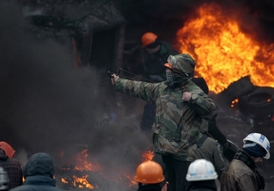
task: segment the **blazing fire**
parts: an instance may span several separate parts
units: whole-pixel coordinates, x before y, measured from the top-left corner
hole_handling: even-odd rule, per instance
[[[132,172],[126,172],[123,170],[115,174],[114,178],[110,172],[104,172],[102,166],[96,163],[92,163],[88,160],[90,160],[87,149],[83,150],[78,153],[74,154],[70,157],[66,156],[64,152],[60,152],[60,159],[63,164],[59,171],[62,175],[58,179],[63,185],[67,186],[66,188],[70,186],[72,187],[76,187],[79,189],[88,189],[92,190],[94,189],[98,189],[100,184],[93,184],[89,181],[95,181],[93,176],[101,177],[101,181],[106,180],[113,183],[113,184],[117,184],[121,183],[128,187],[136,186],[137,182],[134,181],[134,177],[135,169],[132,169]],[[142,161],[148,160],[152,160],[154,155],[153,151],[146,151],[142,153]],[[115,167],[112,171],[116,171]],[[88,176],[91,175],[91,177]]]
[[[197,9],[196,17],[188,20],[183,27],[177,33],[177,37],[181,53],[182,52],[188,52],[197,60],[196,72],[198,75],[204,77],[211,91],[218,93],[222,91],[229,86],[229,84],[238,80],[242,77],[249,75],[253,84],[259,86],[267,86],[274,87],[274,43],[268,45],[261,43],[242,31],[239,24],[235,18],[230,15],[230,17],[225,15],[222,11],[221,7],[216,4],[205,4]]]
[[[73,168],[72,170],[77,171],[97,171],[101,170],[101,168],[99,164],[94,164],[90,162],[88,162],[88,150],[86,149],[81,152],[73,156],[69,159],[65,161],[64,161],[62,161],[66,163],[67,168],[64,168],[64,170],[70,170],[69,166],[73,166]],[[98,186],[96,184],[95,186],[89,183],[87,177],[88,179],[88,175],[83,175],[80,177],[74,175],[71,177],[63,177],[61,178],[61,182],[65,184],[70,184],[76,187],[80,188],[93,189],[98,188]],[[63,151],[60,155],[62,158],[64,160],[64,153]]]

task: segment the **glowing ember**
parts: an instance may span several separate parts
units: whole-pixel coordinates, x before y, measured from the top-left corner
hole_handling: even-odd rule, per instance
[[[82,188],[92,189],[96,188],[87,181],[87,179],[88,175],[85,175],[87,176],[83,176],[82,178],[79,178],[75,176],[72,177],[74,178],[73,185],[80,188]],[[97,189],[98,187],[98,186],[96,187]]]
[[[147,160],[152,160],[154,156],[154,155],[153,151],[147,151],[142,154],[142,158],[146,161]]]
[[[203,4],[197,11],[196,17],[188,20],[183,27],[177,33],[177,38],[181,52],[187,52],[193,56],[197,61],[196,72],[198,75],[204,77],[211,91],[218,93],[222,91],[232,83],[245,76],[250,75],[253,84],[259,86],[267,86],[274,87],[274,64],[274,43],[268,45],[260,43],[241,31],[237,21],[230,14],[230,17],[223,14],[221,8],[215,4]]]
[[[238,99],[236,99],[232,101],[231,106],[232,107],[233,107],[238,103]]]
[[[69,183],[65,178],[61,178],[61,182],[67,184]]]

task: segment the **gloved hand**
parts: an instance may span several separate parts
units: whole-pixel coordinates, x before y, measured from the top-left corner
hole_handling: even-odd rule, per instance
[[[115,74],[110,75],[112,76],[111,79],[112,86],[113,84],[115,87],[116,83],[116,82],[119,78],[120,77]]]

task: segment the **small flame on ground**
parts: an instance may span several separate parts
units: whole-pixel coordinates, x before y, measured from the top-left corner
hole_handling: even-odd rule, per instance
[[[65,158],[66,159],[65,164],[69,165],[67,166],[69,167],[62,168],[62,170],[71,170],[82,171],[88,173],[88,171],[97,171],[102,170],[99,164],[97,165],[91,164],[93,163],[88,162],[88,150],[86,149],[70,158],[70,160],[66,160],[69,158],[64,156],[64,152],[60,152],[61,159]],[[99,186],[97,185],[95,186],[89,183],[87,179],[89,175],[85,175],[81,177],[74,175],[71,177],[65,178],[63,177],[60,179],[62,183],[72,185],[79,188],[94,189],[98,188]],[[128,186],[130,187],[132,186],[136,186],[138,182],[134,181],[134,176],[128,175],[130,174],[125,172],[123,173],[115,176],[115,180],[114,181],[118,182],[122,182]],[[152,160],[154,156],[154,152],[152,151],[147,151],[142,154],[142,158],[144,161],[151,160]],[[75,164],[73,168],[69,168],[73,165],[71,164]]]
[[[85,171],[100,171],[101,169],[100,165],[98,164],[92,163],[88,161],[88,149],[85,149],[79,153],[69,158],[65,156],[64,152],[61,152],[60,155],[61,160],[65,165],[66,163],[68,167],[64,167],[63,166],[62,170],[70,170],[70,168],[69,166],[73,165],[74,166],[74,170]]]
[[[69,159],[68,158],[64,156],[64,152],[61,152],[60,155],[61,159],[66,159],[65,164],[67,164],[69,167],[62,168],[62,170],[67,170],[86,171],[97,171],[101,170],[101,168],[99,164],[96,164],[96,165],[88,161],[88,150],[86,149],[73,156]],[[81,188],[93,189],[98,188],[98,186],[94,186],[88,182],[87,177],[88,179],[88,175],[85,175],[81,177],[76,177],[78,176],[74,175],[73,174],[72,179],[68,180],[65,178],[61,178],[61,182],[65,184],[71,184],[76,187]],[[74,166],[72,170],[70,167],[70,166]]]
[[[238,99],[236,99],[231,102],[231,106],[232,108],[236,106],[235,105],[238,103]]]
[[[88,175],[84,175],[86,176],[82,176],[81,178],[74,176],[72,177],[74,178],[73,185],[79,188],[84,188],[91,189],[98,188],[98,186],[95,187],[89,183],[87,179],[88,177]]]
[[[88,155],[88,150],[86,149],[84,150],[75,157],[76,159],[76,163],[75,170],[83,171],[84,170],[93,171],[97,171],[101,170],[101,168],[99,164],[95,165],[90,162],[87,161]]]
[[[61,182],[67,184],[69,183],[65,178],[61,178]]]
[[[152,151],[147,151],[142,154],[142,159],[143,157],[144,161],[148,160],[152,160],[154,156],[154,152]]]

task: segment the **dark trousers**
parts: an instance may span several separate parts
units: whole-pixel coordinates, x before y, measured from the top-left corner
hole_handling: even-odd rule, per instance
[[[147,102],[145,106],[144,107],[144,108],[141,124],[140,123],[141,130],[145,131],[150,130],[151,130],[152,126],[155,121],[155,111],[156,107],[153,103],[149,102]]]
[[[169,156],[162,156],[162,158],[166,168],[165,167],[166,172],[165,175],[167,176],[166,178],[168,182],[167,189],[169,191],[187,191],[188,185],[188,181],[186,180],[186,176],[188,168],[191,162],[185,161],[181,161],[176,159],[172,156],[171,155]]]

